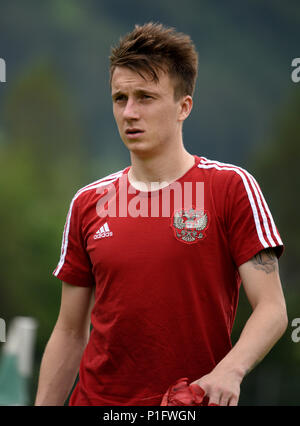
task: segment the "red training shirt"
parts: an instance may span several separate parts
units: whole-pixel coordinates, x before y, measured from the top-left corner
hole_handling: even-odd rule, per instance
[[[150,192],[135,191],[126,177],[130,167],[110,175],[79,190],[71,202],[64,230],[60,262],[53,274],[61,280],[77,286],[95,286],[95,303],[91,316],[92,328],[91,335],[80,364],[79,380],[70,399],[70,405],[132,405],[160,405],[161,399],[169,385],[181,377],[187,377],[193,381],[210,372],[232,347],[230,337],[236,311],[241,280],[237,268],[264,248],[274,247],[278,257],[282,254],[283,244],[258,183],[248,172],[239,167],[196,156],[194,166],[170,187]],[[178,205],[180,187],[183,206]]]

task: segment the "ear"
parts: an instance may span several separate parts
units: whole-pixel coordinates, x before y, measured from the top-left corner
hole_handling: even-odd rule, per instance
[[[187,96],[182,97],[179,102],[179,113],[178,117],[179,121],[184,121],[189,115],[192,109],[193,105],[193,100],[191,96],[189,95],[185,95]]]

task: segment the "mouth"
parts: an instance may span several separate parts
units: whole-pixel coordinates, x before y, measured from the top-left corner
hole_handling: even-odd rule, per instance
[[[143,130],[136,128],[130,128],[126,130],[125,133],[128,139],[134,139],[140,137],[144,132]]]

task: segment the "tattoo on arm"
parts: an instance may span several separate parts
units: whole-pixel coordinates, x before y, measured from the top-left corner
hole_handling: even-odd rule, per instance
[[[264,272],[268,274],[277,270],[278,270],[278,260],[276,255],[273,249],[272,248],[268,248],[261,251],[254,256],[251,260],[252,263],[255,269],[264,271]]]

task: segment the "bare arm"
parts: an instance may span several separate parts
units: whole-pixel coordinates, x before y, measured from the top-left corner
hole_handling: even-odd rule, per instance
[[[222,405],[237,405],[240,392],[240,384],[246,374],[255,367],[273,347],[285,331],[288,323],[285,302],[282,290],[277,259],[273,249],[266,249],[260,252],[249,261],[240,266],[239,270],[246,294],[253,310],[235,346],[215,368],[211,373],[194,382],[203,388],[209,396],[210,402]]]
[[[57,321],[46,347],[41,364],[38,388],[35,405],[62,405],[64,404],[75,381],[83,351],[89,338],[90,316],[93,300],[93,288],[73,286],[63,282],[60,311]]]

